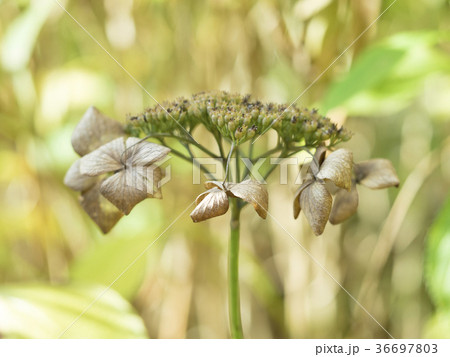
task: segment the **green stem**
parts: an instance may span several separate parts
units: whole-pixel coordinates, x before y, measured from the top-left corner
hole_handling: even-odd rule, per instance
[[[307,146],[302,146],[300,147],[294,147],[290,153],[289,154],[287,150],[282,150],[282,151],[278,157],[279,158],[287,158],[294,155],[299,152],[305,150],[309,152]],[[263,175],[264,179],[267,179],[272,172],[274,171],[277,166],[276,165],[272,165],[272,167]]]
[[[230,198],[231,210],[230,235],[229,248],[228,273],[228,287],[229,309],[229,313],[230,333],[232,338],[240,339],[243,338],[243,333],[241,319],[239,285],[239,241],[240,209],[237,203],[237,198]]]
[[[163,145],[170,148],[171,150],[171,154],[172,154],[192,164],[193,162],[194,157],[191,150],[188,147],[186,148],[190,155],[190,157],[188,157],[182,153],[177,150],[172,148],[168,145],[166,143],[163,138],[157,138],[161,143]],[[200,170],[214,179],[212,180],[217,180],[213,174],[207,169],[203,166],[200,166]]]
[[[161,133],[151,133],[146,136],[145,139],[148,138],[154,137],[155,138],[173,138],[186,143],[193,145],[211,157],[214,158],[220,159],[218,156],[206,148],[202,145],[195,141],[190,138],[177,136],[176,135]]]
[[[241,182],[240,173],[240,152],[239,145],[236,149],[235,156],[235,171],[236,169],[235,176],[235,180],[237,183]]]
[[[230,150],[227,158],[225,172],[225,177],[223,183],[224,183],[228,180],[229,166],[231,158],[232,155],[235,148],[235,144],[236,143],[232,142]]]
[[[223,147],[222,140],[220,134],[220,133],[216,132],[218,133],[214,133],[214,136],[218,146],[221,157],[224,158],[225,156],[224,150]]]
[[[262,158],[266,158],[270,155],[278,151],[282,150],[282,146],[278,145],[276,147],[255,158],[256,159],[252,159],[251,156],[253,150],[252,149],[250,153],[249,151],[249,156],[251,160],[252,163],[254,163],[258,161],[258,160]],[[250,172],[250,170],[247,166],[242,177],[243,180]],[[251,145],[251,149],[253,146],[254,145]]]

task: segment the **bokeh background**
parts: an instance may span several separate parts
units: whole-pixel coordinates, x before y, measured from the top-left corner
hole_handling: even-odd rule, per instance
[[[77,195],[62,184],[64,174],[76,157],[69,140],[76,123],[91,104],[122,123],[128,113],[137,113],[155,103],[80,26],[85,28],[158,101],[219,89],[251,94],[261,100],[290,103],[306,89],[297,104],[316,108],[353,132],[354,138],[343,146],[354,150],[355,162],[381,156],[392,160],[401,180],[400,187],[375,192],[361,187],[359,213],[341,226],[328,226],[321,238],[314,237],[303,215],[296,221],[291,216],[295,171],[291,167],[289,185],[279,185],[277,170],[269,182],[270,212],[373,317],[369,316],[273,219],[261,220],[247,207],[242,213],[241,256],[241,283],[243,326],[247,338],[388,338],[374,318],[395,338],[450,337],[450,140],[450,2],[446,0],[389,1],[373,0],[196,1],[192,0],[102,0],[60,1],[78,24],[53,0],[0,1],[0,337],[61,337],[141,338],[228,338],[226,278],[228,215],[196,225],[191,222],[188,211],[164,231],[203,189],[193,184],[191,166],[171,158],[172,179],[164,188],[164,200],[144,200],[105,237],[78,206]],[[260,148],[271,145],[271,135],[258,141]],[[75,320],[88,307],[85,315]],[[378,21],[366,30],[382,14]]]

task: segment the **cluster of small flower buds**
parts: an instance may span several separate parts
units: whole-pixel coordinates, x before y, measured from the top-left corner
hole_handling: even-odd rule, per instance
[[[289,106],[271,103],[265,104],[258,100],[251,100],[250,95],[243,96],[222,91],[215,93],[201,93],[193,95],[191,99],[182,98],[149,108],[142,113],[134,116],[127,116],[127,131],[133,136],[137,136],[141,133],[148,135],[156,133],[161,133],[184,136],[186,131],[191,132],[197,125],[202,124],[214,134],[218,134],[237,144],[242,143],[264,133],[269,129],[275,129],[283,142],[288,145],[292,143],[300,143],[307,146],[315,147],[329,139],[330,147],[350,139],[351,135],[345,128],[339,128],[326,117],[320,115],[315,109],[311,110],[298,108],[294,105]]]

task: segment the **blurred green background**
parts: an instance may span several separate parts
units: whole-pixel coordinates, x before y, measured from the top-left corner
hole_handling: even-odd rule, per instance
[[[278,172],[269,180],[270,212],[395,338],[450,337],[450,121],[450,2],[446,0],[397,1],[347,51],[343,52],[393,1],[369,0],[216,1],[112,0],[59,1],[81,25],[76,24],[54,0],[0,1],[0,337],[14,337],[62,337],[141,338],[228,338],[226,279],[228,216],[194,225],[187,210],[123,275],[119,276],[201,192],[203,187],[191,185],[191,167],[173,157],[172,179],[164,188],[164,200],[144,200],[105,237],[78,206],[77,195],[62,184],[64,174],[76,157],[70,145],[71,132],[90,104],[119,121],[156,103],[83,31],[83,27],[159,101],[206,90],[220,89],[251,94],[264,101],[291,102],[316,80],[296,104],[317,108],[355,133],[351,141],[343,145],[353,150],[356,162],[379,156],[390,159],[399,172],[401,188],[377,191],[361,188],[358,214],[341,226],[327,226],[323,237],[315,238],[302,215],[296,222],[291,216],[295,171],[292,167],[289,185],[278,185]],[[272,220],[261,221],[250,208],[242,212],[241,265],[242,314],[246,338],[384,338],[389,336]],[[262,147],[274,143],[270,135],[257,143]],[[88,307],[85,315],[75,320]]]

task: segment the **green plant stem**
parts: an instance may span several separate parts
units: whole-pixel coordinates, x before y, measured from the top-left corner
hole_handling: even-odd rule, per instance
[[[278,146],[270,150],[259,156],[254,159],[250,156],[252,156],[253,149],[253,145],[250,146],[251,150],[249,150],[249,157],[252,163],[254,163],[258,161],[258,160],[262,158],[266,158],[270,155],[278,151],[282,150],[282,148],[279,144]],[[243,174],[242,179],[243,179],[250,173],[250,169],[247,167],[246,167]]]
[[[240,152],[239,145],[236,149],[235,154],[235,179],[237,183],[242,181],[240,177]]]
[[[231,158],[232,155],[235,148],[235,144],[236,143],[232,142],[230,150],[227,158],[225,170],[225,175],[223,183],[224,183],[228,180],[229,166]]]
[[[240,208],[236,198],[230,198],[231,210],[230,235],[229,248],[228,273],[228,288],[229,310],[229,315],[230,331],[231,337],[239,339],[243,338],[243,333],[241,319],[240,304],[239,281],[239,244],[240,234],[239,230],[240,222]]]
[[[214,158],[220,159],[218,156],[206,148],[202,145],[195,141],[190,138],[173,135],[169,134],[161,133],[151,133],[153,134],[149,134],[144,138],[152,138],[150,137],[159,138],[173,138],[186,143],[193,145],[211,157]]]
[[[218,133],[214,133],[214,136],[218,146],[220,154],[220,155],[223,159],[225,156],[225,155],[223,147],[222,140],[220,134],[220,133],[216,132]]]
[[[294,155],[299,152],[305,150],[309,152],[307,146],[302,146],[300,147],[294,147],[291,152],[286,151],[288,150],[283,150],[278,157],[279,159],[282,158],[287,158]],[[267,179],[272,172],[274,171],[277,166],[278,165],[272,165],[268,171],[263,175],[264,179]]]
[[[163,145],[170,148],[171,150],[171,154],[172,154],[192,164],[193,162],[194,157],[191,150],[187,148],[188,153],[189,151],[190,157],[188,157],[182,153],[177,150],[172,148],[168,145],[166,143],[163,138],[157,138],[161,143]],[[199,166],[200,170],[211,177],[213,180],[217,180],[213,174],[207,169],[203,166]]]

